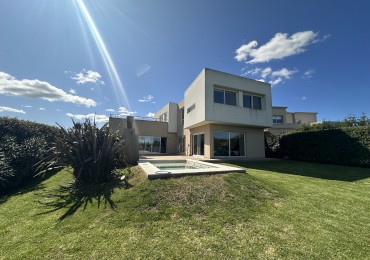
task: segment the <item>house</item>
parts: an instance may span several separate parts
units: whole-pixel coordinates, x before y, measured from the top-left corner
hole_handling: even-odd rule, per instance
[[[274,134],[279,134],[285,132],[293,130],[299,127],[303,124],[309,124],[317,122],[317,112],[287,112],[287,107],[277,106],[272,106],[273,120],[273,127],[267,130]]]
[[[216,158],[230,159],[235,158],[244,159],[265,158],[264,143],[264,130],[275,126],[273,122],[273,115],[283,115],[283,122],[290,122],[289,112],[282,113],[272,106],[271,85],[266,83],[206,68],[194,79],[184,94],[184,99],[178,103],[169,103],[156,112],[152,120],[128,117],[124,118],[109,117],[109,123],[111,130],[116,131],[127,137],[128,132],[136,137],[140,154],[181,154],[189,156],[199,156],[207,159]],[[297,113],[297,117],[302,118]]]

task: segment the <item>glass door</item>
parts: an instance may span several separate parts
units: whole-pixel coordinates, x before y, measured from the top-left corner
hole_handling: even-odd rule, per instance
[[[192,145],[193,155],[203,156],[204,154],[204,134],[198,134],[196,135],[192,135]]]

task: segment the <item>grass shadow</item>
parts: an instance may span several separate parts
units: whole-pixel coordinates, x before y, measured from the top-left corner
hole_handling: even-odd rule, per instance
[[[29,192],[40,190],[45,188],[45,185],[41,183],[53,176],[61,170],[62,169],[55,169],[49,171],[45,174],[42,176],[36,176],[30,180],[25,182],[20,186],[16,188],[10,189],[5,190],[0,192],[0,204],[4,203],[5,202],[11,197],[15,195],[20,195],[25,194]]]
[[[78,187],[73,183],[66,185],[39,195],[45,199],[42,201],[37,201],[50,209],[36,215],[41,215],[46,214],[57,211],[62,209],[66,209],[65,213],[59,218],[59,222],[69,216],[73,215],[79,208],[83,207],[84,211],[89,204],[93,204],[95,200],[99,209],[103,205],[112,209],[116,208],[115,202],[111,198],[115,188],[130,188],[131,186],[126,180],[122,180],[117,178],[118,179],[113,180],[110,182],[99,185],[92,186]]]
[[[281,160],[277,161],[251,162],[233,162],[233,164],[242,167],[247,168],[251,168],[260,170],[276,172],[284,174],[289,174],[310,177],[331,180],[336,180],[340,181],[353,182],[368,178],[370,177],[370,169],[366,168],[355,167],[334,165],[302,162],[289,160]]]

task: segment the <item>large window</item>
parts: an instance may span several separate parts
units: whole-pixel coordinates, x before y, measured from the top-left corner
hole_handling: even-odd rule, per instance
[[[166,153],[166,137],[161,137],[143,136],[139,136],[139,153]]]
[[[283,124],[283,116],[281,115],[273,115],[273,124]]]
[[[231,91],[215,88],[214,91],[214,102],[217,103],[230,105],[235,106],[237,105],[237,94],[235,91]]]
[[[229,132],[215,132],[213,133],[214,145],[214,156],[245,156],[245,148],[244,135],[243,133]]]
[[[180,112],[181,114],[181,124],[183,127],[184,123],[184,108],[181,108]]]
[[[243,94],[243,107],[251,108],[255,109],[262,110],[262,97],[260,96],[255,96],[248,94]]]

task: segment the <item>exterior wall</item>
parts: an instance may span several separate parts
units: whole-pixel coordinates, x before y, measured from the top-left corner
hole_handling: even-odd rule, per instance
[[[273,124],[273,127],[267,130],[274,134],[280,134],[285,132],[289,132],[297,128],[303,124],[307,124],[315,122],[317,122],[317,113],[315,112],[288,112],[286,111],[287,107],[272,107],[273,115],[282,115],[283,117],[283,124]]]
[[[191,84],[185,92],[184,101],[184,111],[185,115],[184,124],[184,128],[188,128],[195,125],[205,121],[205,108],[206,110],[205,103],[205,68],[202,71]],[[189,114],[187,109],[194,105],[196,106]]]
[[[166,122],[149,121],[141,120],[133,120],[132,127],[137,139],[138,136],[146,136],[163,137],[167,137],[167,146],[166,148],[167,154],[177,154],[177,133],[168,133],[168,123]],[[117,131],[122,137],[125,133],[125,129],[127,128],[127,120],[124,118],[115,118],[109,117],[109,124],[111,131]]]
[[[233,132],[237,132],[244,133],[245,138],[246,152],[246,156],[242,157],[222,157],[232,159],[237,158],[246,158],[250,159],[257,158],[265,158],[264,141],[264,132],[263,128],[256,128],[228,125],[208,124],[197,127],[189,129],[186,129],[185,133],[186,141],[186,155],[192,155],[191,150],[191,135],[204,133],[204,158],[210,159],[211,158],[215,158],[213,155],[214,148],[213,139],[213,132],[218,131]]]
[[[294,114],[296,122],[298,122],[298,121],[302,124],[317,122],[317,113],[307,112],[295,112]]]
[[[242,125],[266,127],[272,127],[272,107],[271,88],[270,84],[265,83],[229,74],[208,69],[206,69],[205,77],[205,98],[206,96],[205,105],[205,120],[211,122],[218,123]],[[216,87],[227,90],[229,89],[237,92],[237,106],[214,103],[214,88]],[[255,95],[262,96],[262,110],[247,108],[243,107],[243,93],[253,94]]]
[[[173,133],[177,133],[177,129],[178,124],[177,123],[178,111],[178,107],[177,103],[173,103],[171,102],[167,104],[155,113],[154,117],[157,118],[158,118],[165,113],[167,113],[168,131],[168,132]]]

